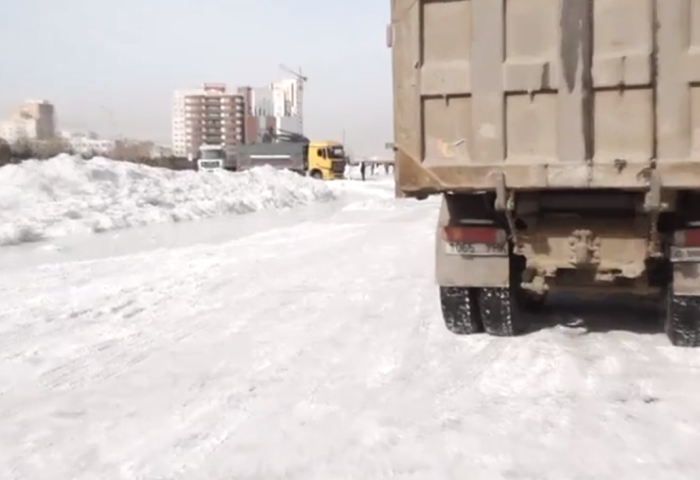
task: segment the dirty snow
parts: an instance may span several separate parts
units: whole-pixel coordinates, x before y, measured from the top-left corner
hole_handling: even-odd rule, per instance
[[[247,213],[260,210],[286,208],[335,199],[336,195],[327,184],[289,172],[265,167],[241,173],[220,172],[203,174],[192,171],[179,172],[99,158],[87,161],[77,157],[63,155],[47,161],[29,161],[0,168],[0,246],[18,244],[79,233],[94,233],[155,223],[188,221],[223,215]]]
[[[211,226],[212,241],[168,248],[155,244],[130,253],[0,269],[0,478],[11,480],[245,480],[363,480],[404,479],[617,480],[696,479],[700,466],[700,351],[672,348],[659,330],[655,312],[624,300],[593,305],[563,299],[557,309],[533,318],[534,332],[520,338],[456,337],[444,329],[432,277],[436,200],[390,202],[385,195],[393,187],[360,185],[351,203],[313,205],[312,217],[298,209],[280,219],[263,211],[230,219],[203,220],[197,235]],[[182,238],[194,233],[186,224],[169,224]],[[235,225],[258,221],[257,227],[241,234]],[[237,237],[214,233],[234,229]]]

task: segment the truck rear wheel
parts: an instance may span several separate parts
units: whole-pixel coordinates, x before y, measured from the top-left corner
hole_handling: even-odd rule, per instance
[[[451,332],[458,335],[468,335],[482,332],[484,328],[478,316],[479,314],[477,289],[464,287],[450,287],[440,286],[439,289],[442,314],[447,329]]]
[[[700,297],[681,295],[675,295],[672,283],[666,291],[666,305],[664,323],[664,330],[671,344],[675,346],[684,347],[700,347]]]
[[[479,302],[481,318],[486,332],[491,335],[505,337],[518,335],[522,333],[526,330],[526,323],[523,318],[523,312],[512,288],[482,288],[480,291]]]
[[[524,314],[527,309],[535,309],[537,303],[534,297],[530,298],[520,287],[523,269],[525,264],[522,258],[516,256],[510,253],[510,287],[490,288],[481,288],[479,294],[480,316],[486,332],[491,335],[504,337],[522,334],[527,330],[528,324]],[[542,297],[542,304],[545,298]]]

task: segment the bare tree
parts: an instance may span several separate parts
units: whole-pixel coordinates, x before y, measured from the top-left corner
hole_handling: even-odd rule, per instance
[[[137,141],[121,140],[116,142],[113,149],[106,154],[109,158],[163,168],[178,170],[190,170],[194,168],[194,164],[184,157],[176,157],[172,155],[155,155],[155,143],[148,141]],[[67,141],[58,138],[46,141],[29,140],[25,138],[18,140],[11,144],[0,138],[0,166],[29,159],[48,159],[62,153],[77,154]],[[93,149],[80,152],[80,156],[87,160],[104,154]]]
[[[109,154],[110,158],[138,163],[150,163],[153,157],[152,152],[154,147],[154,143],[149,141],[123,140],[118,140]]]
[[[54,157],[62,153],[72,154],[73,152],[69,144],[62,139],[57,138],[49,140],[33,140],[22,138],[14,142],[10,147],[12,157],[20,160],[33,159],[46,159]]]
[[[11,145],[5,140],[0,138],[0,167],[11,163],[12,159],[12,154]]]
[[[32,142],[32,148],[37,158],[46,159],[51,158],[63,153],[74,154],[74,152],[69,143],[65,140],[57,137],[49,140],[43,140]]]

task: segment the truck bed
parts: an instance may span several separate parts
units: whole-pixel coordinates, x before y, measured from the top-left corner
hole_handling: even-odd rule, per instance
[[[397,194],[415,196],[450,191],[493,190],[498,177],[505,177],[506,187],[518,190],[577,188],[646,189],[651,170],[657,168],[664,188],[700,188],[700,0],[392,0],[391,44],[393,52],[394,130]]]
[[[265,165],[268,165],[278,169],[287,169],[301,172],[305,171],[306,145],[301,143],[282,142],[278,143],[265,143],[242,145],[237,146],[235,150],[236,170],[244,170]]]

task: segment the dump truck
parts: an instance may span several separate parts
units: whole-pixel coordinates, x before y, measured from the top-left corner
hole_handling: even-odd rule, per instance
[[[304,143],[292,142],[280,142],[278,143],[259,143],[237,146],[234,150],[236,171],[241,171],[260,166],[267,165],[280,169],[287,169],[305,175],[308,170],[308,145]]]
[[[387,36],[393,61],[395,179],[397,196],[423,199],[436,194],[442,196],[435,237],[435,269],[444,323],[455,334],[485,333],[511,337],[528,330],[526,311],[538,308],[548,293],[561,290],[590,294],[626,292],[657,298],[664,331],[673,346],[700,346],[700,0],[392,0],[392,16]]]
[[[230,171],[240,171],[260,166],[267,165],[281,169],[286,169],[315,178],[327,180],[342,179],[344,175],[347,159],[342,143],[331,141],[313,141],[303,135],[282,130],[278,131],[269,130],[262,137],[261,142],[225,147],[221,145],[204,145],[199,148],[198,170],[209,171],[223,168]]]
[[[344,174],[347,162],[347,158],[343,144],[339,142],[326,140],[312,140],[301,134],[280,129],[277,130],[270,128],[263,135],[260,143],[251,144],[251,148],[257,149],[258,161],[265,161],[261,155],[266,149],[265,145],[288,145],[290,150],[297,152],[299,148],[303,148],[304,168],[306,174],[317,179],[331,180],[344,178]],[[259,147],[253,147],[253,145],[259,145]]]

